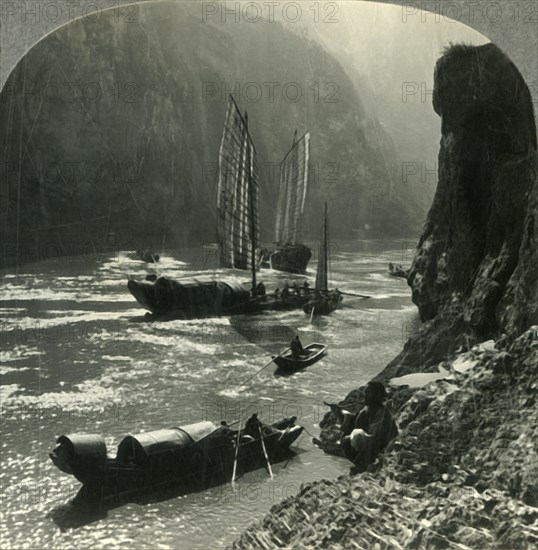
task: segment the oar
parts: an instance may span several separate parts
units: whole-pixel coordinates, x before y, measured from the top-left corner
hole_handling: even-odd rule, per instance
[[[351,296],[357,297],[365,299],[368,298],[370,298],[370,296],[359,294],[354,293],[346,292],[339,291],[341,294]]]
[[[241,422],[241,418],[240,420],[237,420],[228,424],[227,423],[227,427],[230,427],[236,424]]]
[[[267,464],[269,473],[272,480],[274,479],[274,478],[271,466],[266,449],[264,442],[262,430],[260,425],[258,425],[258,427],[261,439],[261,443],[263,451]]]
[[[256,376],[263,370],[273,363],[275,357],[273,357],[269,362],[260,369],[253,375],[237,388],[238,390],[240,389]],[[288,347],[287,349],[282,352],[278,355],[276,357],[280,356],[288,351],[290,348]]]
[[[236,449],[233,468],[232,483],[232,487],[234,491],[235,489],[235,481],[237,465],[238,458],[238,454],[240,442],[241,426],[241,422],[242,418],[239,421],[239,426],[236,445]]]
[[[314,313],[315,307],[313,307],[311,313],[309,324],[312,324]]]

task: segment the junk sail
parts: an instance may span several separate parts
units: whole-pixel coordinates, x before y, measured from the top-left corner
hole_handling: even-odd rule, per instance
[[[308,184],[308,171],[310,151],[310,135],[308,131],[297,141],[297,131],[295,131],[292,147],[282,161],[280,167],[280,181],[276,223],[275,240],[277,244],[277,250],[271,255],[271,264],[274,269],[296,273],[304,273],[311,254],[311,250],[302,243],[302,230],[304,210]]]
[[[296,142],[296,130],[292,147],[281,163],[280,170],[280,183],[277,214],[275,241],[280,244],[296,244],[301,242],[302,236],[302,224],[308,181],[308,172],[310,135],[308,131]]]
[[[256,151],[248,129],[248,118],[242,116],[234,100],[231,96],[227,108],[219,155],[219,170],[217,194],[217,210],[218,214],[217,233],[220,255],[220,263],[222,267],[232,267],[240,269],[247,269],[251,267],[256,250],[256,245],[259,240],[258,199],[259,168],[256,158]]]

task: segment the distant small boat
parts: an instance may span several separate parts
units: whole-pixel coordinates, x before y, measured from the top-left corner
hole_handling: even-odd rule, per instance
[[[408,269],[404,269],[401,265],[397,266],[395,266],[391,263],[390,262],[389,267],[387,273],[390,275],[394,277],[398,277],[402,278],[407,279],[410,270]]]
[[[155,263],[159,262],[160,258],[159,254],[155,253],[150,250],[143,250],[139,249],[135,252],[129,253],[126,255],[131,259],[142,261],[148,263]]]
[[[304,352],[296,359],[294,359],[291,351],[283,355],[276,356],[273,360],[276,365],[282,370],[289,371],[299,370],[315,363],[326,354],[327,346],[319,343],[312,343],[304,348]]]

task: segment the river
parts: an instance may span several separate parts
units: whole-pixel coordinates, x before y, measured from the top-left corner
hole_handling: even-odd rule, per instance
[[[366,300],[345,297],[346,306],[328,317],[311,320],[302,311],[252,316],[157,323],[132,322],[144,312],[125,288],[128,276],[140,278],[151,272],[179,279],[246,278],[240,271],[214,269],[215,252],[211,247],[165,252],[160,263],[151,265],[128,259],[124,252],[101,256],[96,254],[50,259],[1,273],[1,441],[2,533],[0,543],[3,548],[125,547],[191,549],[225,547],[249,524],[261,518],[274,503],[298,492],[301,483],[340,476],[350,468],[344,459],[327,455],[312,445],[310,437],[319,435],[319,422],[326,410],[323,401],[337,401],[377,373],[398,353],[418,321],[405,280],[386,275],[388,262],[409,265],[414,240],[400,241],[359,241],[334,244],[331,254],[331,287],[371,296]],[[292,460],[274,466],[275,481],[261,468],[240,478],[234,491],[230,483],[191,495],[127,504],[74,528],[62,521],[65,505],[79,488],[79,482],[56,469],[47,456],[59,435],[74,432],[101,433],[112,450],[125,434],[187,424],[203,419],[233,421],[256,412],[266,422],[294,414],[307,430],[296,443],[298,453]],[[273,364],[242,385],[277,353],[285,348],[296,330],[305,345],[316,340],[329,344],[329,354],[318,363],[291,377],[275,377]],[[304,278],[265,269],[258,276],[270,291],[286,280],[303,282]],[[316,263],[316,257],[309,264],[308,279],[313,286]]]

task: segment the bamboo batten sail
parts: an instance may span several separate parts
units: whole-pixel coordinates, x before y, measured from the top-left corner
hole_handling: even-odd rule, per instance
[[[328,238],[327,215],[327,205],[325,202],[324,213],[324,222],[322,240],[319,247],[319,254],[317,270],[316,272],[315,289],[324,292],[328,291]]]
[[[246,118],[242,116],[236,103],[230,95],[219,154],[219,175],[217,193],[217,205],[218,217],[217,230],[220,255],[220,263],[222,267],[233,267],[241,269],[249,269],[259,236],[258,209],[258,193],[259,169],[256,159],[256,151],[248,130],[248,123]]]
[[[280,244],[296,244],[302,241],[302,222],[308,183],[308,172],[310,140],[310,135],[307,131],[299,140],[294,139],[293,145],[281,163],[280,170],[279,199],[278,199],[275,241]]]

